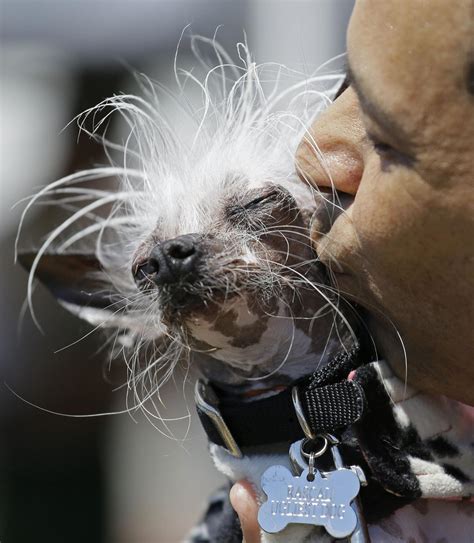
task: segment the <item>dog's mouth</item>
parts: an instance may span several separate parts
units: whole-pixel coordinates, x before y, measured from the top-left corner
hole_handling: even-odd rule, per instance
[[[220,288],[202,283],[198,286],[194,284],[180,282],[174,285],[165,287],[159,292],[158,296],[160,307],[164,318],[167,322],[186,319],[191,314],[203,314],[216,309],[216,305],[221,306],[232,299],[237,296],[237,292],[227,292]]]
[[[226,256],[222,246],[214,240],[210,242],[198,234],[189,234],[160,243],[154,247],[147,257],[136,261],[132,269],[136,285],[141,291],[157,301],[164,320],[170,323],[184,320],[191,314],[207,313],[211,308],[215,311],[216,305],[223,305],[245,289],[240,271],[247,266],[242,259]]]

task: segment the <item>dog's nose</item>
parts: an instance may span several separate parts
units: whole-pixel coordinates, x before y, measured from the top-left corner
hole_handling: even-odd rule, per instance
[[[200,236],[196,234],[186,234],[160,243],[154,247],[150,254],[148,261],[138,267],[135,273],[135,279],[139,287],[143,286],[146,281],[148,285],[151,281],[159,286],[185,279],[190,282],[196,277],[197,265],[201,255],[200,244]]]

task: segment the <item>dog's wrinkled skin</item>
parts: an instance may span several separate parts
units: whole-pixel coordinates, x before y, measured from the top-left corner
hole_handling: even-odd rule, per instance
[[[226,91],[228,73],[220,77],[221,93],[214,97],[207,86],[204,113],[198,109],[197,130],[192,144],[180,142],[154,103],[133,96],[113,97],[79,117],[83,130],[89,117],[96,121],[96,114],[110,108],[123,114],[129,123],[137,125],[131,135],[137,137],[137,149],[122,149],[134,166],[102,168],[76,174],[52,184],[34,199],[59,193],[66,202],[91,200],[51,234],[37,254],[23,256],[24,263],[31,268],[29,295],[34,275],[47,284],[66,307],[97,326],[124,330],[114,345],[123,345],[128,354],[135,400],[152,394],[168,379],[177,363],[184,360],[211,380],[226,386],[239,385],[238,393],[286,385],[318,368],[337,350],[350,346],[355,340],[353,325],[355,318],[333,290],[311,244],[310,227],[327,228],[342,210],[340,199],[330,191],[323,193],[300,181],[294,165],[294,153],[311,115],[323,107],[341,84],[341,76],[318,77],[295,84],[293,92],[272,90],[267,97],[261,89],[260,70],[248,59],[244,67],[233,67],[234,84]],[[185,235],[198,256],[192,274],[177,272],[160,251]],[[70,184],[113,175],[122,180],[120,192],[108,192]],[[94,251],[80,255],[76,247],[95,237]],[[108,217],[100,217],[96,211],[113,202],[116,206]],[[152,265],[158,261],[167,278],[158,280]],[[327,86],[323,94],[312,91],[312,85],[322,81]],[[290,97],[286,110],[275,109],[283,97]],[[87,133],[96,137],[95,126]],[[217,48],[219,60],[224,53]]]
[[[200,255],[196,274],[189,280],[185,277],[160,287],[155,285],[151,279],[139,282],[143,291],[153,297],[157,295],[163,321],[171,329],[179,329],[188,341],[192,351],[192,363],[210,380],[226,385],[238,385],[241,393],[253,388],[288,384],[311,372],[341,345],[331,339],[337,333],[330,305],[333,294],[326,292],[324,271],[317,263],[308,237],[311,219],[319,208],[327,208],[327,203],[294,178],[286,181],[285,186],[264,182],[251,187],[248,180],[234,178],[230,195],[227,187],[218,196],[217,215],[210,215],[208,224],[203,225],[196,242]],[[138,249],[134,258],[134,270],[145,266],[154,248],[166,240],[158,227]],[[345,335],[339,322],[340,334]]]

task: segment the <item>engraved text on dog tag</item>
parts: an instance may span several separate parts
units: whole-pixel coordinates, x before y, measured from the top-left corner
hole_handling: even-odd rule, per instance
[[[262,476],[261,483],[262,489],[268,497],[267,501],[261,506],[258,515],[258,519],[261,529],[272,534],[281,531],[290,523],[309,524],[317,526],[324,526],[329,534],[336,538],[348,537],[355,530],[357,523],[357,516],[349,503],[357,496],[361,484],[357,476],[352,470],[344,468],[325,473],[325,478],[315,469],[313,481],[308,480],[309,470],[305,468],[299,477],[293,475],[285,466],[277,465],[267,469]]]

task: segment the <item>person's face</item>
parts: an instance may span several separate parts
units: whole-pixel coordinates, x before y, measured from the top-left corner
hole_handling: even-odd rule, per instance
[[[350,88],[317,120],[310,131],[324,158],[319,162],[309,141],[302,142],[297,154],[297,163],[302,175],[321,187],[332,187],[353,197],[350,204],[324,234],[315,226],[314,236],[319,257],[333,271],[338,287],[367,309],[370,328],[382,356],[386,356],[401,377],[405,377],[404,352],[406,348],[409,384],[474,404],[474,365],[471,359],[474,345],[474,93],[473,85],[474,25],[471,0],[448,2],[444,0],[419,1],[379,0],[357,0],[348,31],[348,58],[352,80]]]

